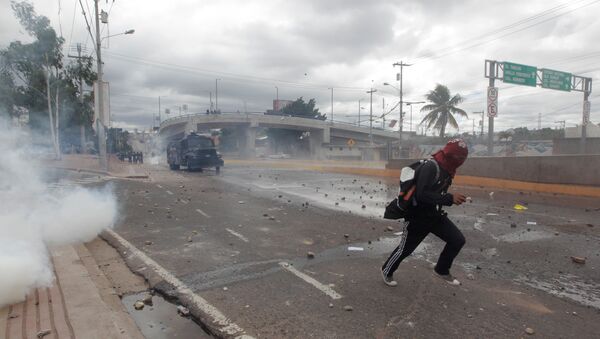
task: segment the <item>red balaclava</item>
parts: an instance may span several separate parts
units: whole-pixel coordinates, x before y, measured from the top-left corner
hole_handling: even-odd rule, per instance
[[[463,164],[467,157],[468,153],[468,149],[466,143],[461,139],[453,139],[448,142],[443,149],[433,154],[432,156],[441,167],[449,173],[451,177],[455,176],[457,168]]]

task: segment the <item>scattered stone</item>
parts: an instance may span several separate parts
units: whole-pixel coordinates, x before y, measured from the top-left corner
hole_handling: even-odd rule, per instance
[[[223,287],[223,291],[228,291],[228,287]]]
[[[309,259],[313,259],[315,256],[316,255],[312,252],[311,251],[307,252],[307,258]]]
[[[340,204],[337,202],[335,202],[335,206],[338,206]]]
[[[282,195],[278,195],[278,198],[282,198]]]
[[[473,274],[468,274],[467,277],[469,280],[475,280],[475,278]]]
[[[274,220],[277,219],[273,216],[269,216],[268,219],[270,220]]]
[[[142,301],[143,301],[144,304],[151,306],[153,305],[153,301],[152,298],[153,298],[152,294],[149,293],[145,295]]]
[[[476,267],[477,270],[481,270],[482,269],[478,264]]]
[[[515,223],[511,223],[510,226],[512,228],[516,228],[517,226],[517,224]]]
[[[344,236],[346,239],[349,238],[349,234],[344,234]]]
[[[344,197],[342,197],[341,200],[344,201],[347,199]]]
[[[360,207],[363,209],[367,208],[366,207],[364,204]]]
[[[147,240],[146,242],[145,240],[145,245],[151,245],[154,243],[151,241]]]
[[[469,318],[473,318],[473,315],[472,314],[468,314],[467,317]]]
[[[353,307],[349,305],[345,305],[347,306],[344,306],[344,310],[347,311],[353,311]]]
[[[527,327],[525,330],[525,333],[529,334],[527,335],[531,335],[535,334],[535,330],[531,328]]]
[[[135,302],[134,305],[135,310],[141,310],[143,309],[145,304],[144,303],[144,302],[139,300]]]
[[[198,231],[194,230],[192,230],[192,233],[195,235],[199,234],[198,233]]]
[[[329,303],[329,308],[333,308],[334,307],[333,303]]]
[[[188,242],[192,242],[193,240],[191,236],[188,236],[187,240]]]
[[[388,231],[392,232],[394,230],[393,227],[389,226],[385,229]]]
[[[238,201],[238,204],[245,204],[245,202],[243,201]]]
[[[589,223],[585,225],[589,226],[587,227],[594,227],[594,225]]]
[[[37,338],[42,338],[46,336],[47,335],[51,334],[53,332],[49,329],[48,329],[41,331],[37,333]]]
[[[586,263],[586,259],[583,257],[571,256],[572,261],[575,263],[580,264],[584,264]]]
[[[189,316],[190,312],[189,309],[181,305],[180,305],[178,306],[177,307],[177,311],[180,315],[185,317]]]

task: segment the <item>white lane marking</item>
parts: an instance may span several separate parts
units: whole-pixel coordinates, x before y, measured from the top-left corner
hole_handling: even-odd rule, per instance
[[[249,240],[244,236],[243,235],[228,228],[226,228],[227,231],[233,235],[239,238],[240,239],[245,242],[249,242]]]
[[[175,276],[166,270],[156,262],[119,235],[110,229],[105,231],[115,238],[118,242],[141,260],[156,273],[167,282],[171,284],[181,294],[189,298],[195,306],[210,317],[214,325],[219,326],[219,331],[229,335],[234,335],[239,334],[238,338],[254,338],[243,333],[243,329],[233,322],[214,306],[209,303],[203,298],[194,292],[186,285]]]
[[[207,218],[211,218],[210,217],[207,213],[204,212],[200,209],[196,209],[196,211]]]
[[[166,190],[166,193],[170,194],[168,195],[173,195],[173,192],[172,192],[168,190]]]
[[[164,188],[160,185],[158,184],[157,184],[156,186],[160,189]]]
[[[285,262],[278,263],[286,270],[292,273],[300,278],[306,282],[312,285],[333,299],[340,299],[343,297],[335,291],[330,287],[321,283],[315,279],[298,270],[289,264]]]

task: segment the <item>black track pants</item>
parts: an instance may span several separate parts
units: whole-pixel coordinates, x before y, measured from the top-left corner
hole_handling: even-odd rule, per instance
[[[462,233],[448,217],[444,215],[434,219],[428,218],[420,218],[412,219],[406,222],[400,245],[393,251],[382,267],[383,272],[388,276],[392,276],[402,260],[410,255],[429,233],[432,233],[447,243],[439,257],[435,270],[438,274],[448,274],[453,261],[458,254],[465,243],[465,239]]]

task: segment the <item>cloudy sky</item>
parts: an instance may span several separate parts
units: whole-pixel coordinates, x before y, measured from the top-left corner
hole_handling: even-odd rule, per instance
[[[551,1],[547,0],[515,1],[369,0],[311,0],[295,1],[273,0],[235,0],[209,1],[187,0],[155,1],[129,0],[100,0],[100,7],[109,13],[109,25],[102,25],[103,37],[134,28],[136,33],[104,39],[105,80],[110,82],[113,124],[124,127],[146,129],[153,124],[153,117],[158,114],[158,97],[161,96],[162,110],[169,108],[173,112],[186,103],[189,112],[203,112],[209,108],[209,91],[215,97],[215,79],[218,79],[218,105],[223,112],[262,112],[271,107],[278,87],[279,99],[315,98],[319,109],[329,116],[331,111],[331,90],[333,86],[333,111],[335,120],[357,121],[359,101],[364,116],[369,110],[368,88],[378,89],[373,98],[373,115],[377,116],[392,109],[398,102],[398,91],[384,82],[397,86],[395,62],[402,61],[413,65],[404,69],[404,101],[419,101],[438,83],[447,85],[453,93],[459,93],[466,99],[460,107],[469,113],[469,119],[459,119],[461,132],[472,131],[474,121],[477,129],[481,115],[471,113],[485,109],[487,80],[484,76],[484,59],[507,61],[565,71],[596,79],[600,73],[600,19],[600,0]],[[542,127],[557,127],[556,121],[565,120],[568,127],[581,122],[583,94],[497,83],[499,90],[499,115],[495,123],[497,130],[521,126],[537,129],[540,112]],[[93,46],[78,0],[32,1],[37,12],[50,18],[54,27],[65,39],[65,54],[77,43],[83,44],[91,55]],[[0,2],[0,48],[14,40],[28,40],[11,12],[9,1]],[[593,122],[600,120],[599,93],[591,93]],[[93,0],[81,0],[88,19],[93,18]],[[416,104],[413,109],[413,131],[423,116]],[[410,107],[404,107],[407,114],[404,129],[410,129]],[[398,118],[396,109],[387,119]]]

